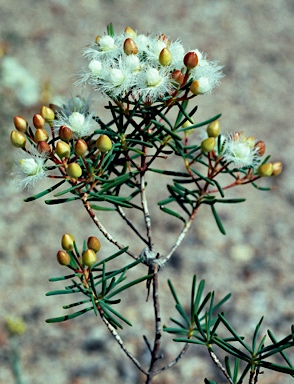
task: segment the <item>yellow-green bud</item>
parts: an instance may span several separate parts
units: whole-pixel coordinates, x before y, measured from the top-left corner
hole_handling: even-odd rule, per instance
[[[61,242],[62,248],[67,251],[72,251],[74,248],[74,241],[75,241],[74,237],[70,234],[64,234],[62,237]]]
[[[166,66],[170,65],[172,62],[172,55],[169,49],[167,48],[163,48],[160,53],[159,56],[159,61],[161,65]]]
[[[61,140],[67,141],[67,142],[71,140],[72,136],[72,130],[70,128],[63,125],[63,126],[60,127],[59,132],[59,136]]]
[[[46,106],[42,106],[40,110],[40,113],[45,120],[46,122],[50,122],[54,120],[55,116],[54,111],[50,108]]]
[[[59,141],[56,146],[56,147],[55,151],[58,156],[62,159],[63,158],[69,158],[70,156],[70,145],[63,141]]]
[[[90,267],[95,264],[97,260],[97,256],[93,249],[87,249],[83,254],[82,258],[83,260],[83,264]]]
[[[21,116],[15,116],[14,119],[14,124],[16,129],[21,132],[24,133],[27,131],[28,126],[28,122]]]
[[[213,137],[209,137],[204,140],[203,140],[201,144],[201,148],[202,152],[206,153],[209,152],[213,151],[215,147],[215,138]]]
[[[47,131],[43,128],[37,128],[34,137],[35,142],[38,143],[39,141],[43,141],[47,142],[49,138],[49,135]]]
[[[78,156],[84,156],[88,149],[88,146],[84,139],[80,139],[76,141],[75,146],[75,154]]]
[[[110,138],[106,135],[102,135],[97,139],[96,143],[96,147],[103,153],[107,152],[108,151],[112,148],[112,143]]]
[[[101,244],[98,238],[94,236],[90,236],[87,241],[87,245],[90,250],[91,248],[94,252],[98,252],[100,250],[101,246]]]
[[[196,80],[192,82],[190,88],[191,93],[193,93],[195,95],[199,95],[201,93],[200,84],[199,86],[199,82],[200,81]]]
[[[274,162],[273,165],[273,169],[272,176],[277,176],[282,172],[282,168],[283,166],[281,162]]]
[[[34,127],[38,129],[39,128],[43,128],[45,124],[45,119],[39,114],[35,114],[33,117],[33,123]]]
[[[196,53],[194,52],[188,52],[184,57],[183,62],[184,60],[184,65],[188,68],[186,69],[191,69],[195,68],[198,64],[198,57]]]
[[[138,48],[135,42],[131,38],[127,38],[124,42],[123,48],[124,52],[126,55],[137,54],[138,52]]]
[[[134,30],[131,27],[127,26],[124,31],[124,35],[133,39],[137,38],[136,37],[136,34]]]
[[[219,136],[220,132],[220,124],[218,120],[215,120],[208,125],[207,130],[206,130],[209,137],[213,137],[215,138]]]
[[[57,254],[57,260],[60,265],[68,266],[69,265],[71,260],[70,255],[66,252],[62,250],[59,250]]]
[[[261,177],[268,177],[272,176],[273,172],[273,164],[271,163],[266,163],[259,166],[258,171],[258,175]]]
[[[12,334],[19,335],[23,334],[26,330],[26,325],[22,318],[14,318],[10,317],[6,319],[6,324],[5,324],[8,331]]]
[[[182,125],[183,128],[187,128],[193,125],[195,123],[191,123],[188,119],[187,121],[185,121]],[[193,128],[191,129],[185,130],[184,133],[187,138],[195,129]]]
[[[24,148],[26,144],[26,137],[22,132],[16,131],[12,131],[10,135],[10,137],[12,145],[18,148]]]
[[[80,166],[76,163],[70,163],[66,169],[66,172],[68,176],[75,179],[79,178],[82,174],[82,170]]]

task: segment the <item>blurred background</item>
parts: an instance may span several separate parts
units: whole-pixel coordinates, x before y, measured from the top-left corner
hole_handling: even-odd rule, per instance
[[[247,197],[247,202],[236,206],[220,207],[219,212],[227,232],[226,237],[220,234],[209,210],[203,209],[181,248],[163,272],[161,292],[163,296],[163,322],[169,324],[169,316],[176,316],[166,280],[171,278],[181,298],[188,296],[193,273],[206,281],[207,289],[216,291],[218,300],[230,291],[234,296],[226,307],[228,318],[241,334],[250,335],[261,316],[265,314],[263,334],[270,326],[278,339],[288,334],[293,320],[293,264],[294,246],[293,193],[292,138],[294,68],[293,64],[294,4],[292,0],[188,0],[184,1],[162,0],[10,0],[0,0],[0,78],[1,182],[0,207],[1,217],[0,240],[0,384],[14,383],[8,360],[8,336],[3,321],[9,316],[22,316],[28,329],[20,339],[24,383],[84,384],[95,383],[140,383],[142,379],[104,328],[100,320],[90,313],[72,321],[56,325],[45,324],[45,319],[63,314],[61,306],[69,301],[60,297],[45,297],[45,292],[58,287],[48,282],[49,277],[61,275],[64,271],[57,263],[55,256],[63,233],[71,232],[80,244],[90,235],[99,235],[87,215],[79,205],[47,207],[41,199],[33,203],[24,203],[22,199],[43,189],[39,185],[29,192],[16,192],[11,185],[11,172],[17,150],[10,145],[9,137],[14,115],[22,115],[30,122],[42,103],[76,94],[71,85],[85,63],[81,53],[84,47],[106,31],[107,24],[112,22],[117,33],[129,26],[141,33],[165,34],[172,40],[180,38],[187,50],[196,48],[208,53],[208,58],[224,65],[225,76],[220,86],[212,94],[197,98],[198,110],[196,117],[201,121],[220,113],[222,133],[240,130],[266,142],[273,161],[282,161],[285,169],[279,177],[260,181],[261,185],[275,188],[272,192],[263,192],[249,187],[232,190],[231,196]],[[152,335],[152,307],[145,304],[145,290],[134,289],[124,300],[123,312],[134,324],[134,328],[125,328],[122,334],[127,344],[137,357],[148,363],[146,351],[140,332]],[[160,376],[155,383],[172,384],[180,382],[184,384],[201,383],[205,376],[220,383],[223,379],[206,356],[206,351],[193,347],[180,363]],[[154,211],[153,222],[159,225],[154,237],[160,250],[171,243],[178,228],[171,220],[159,221],[160,215]],[[260,383],[290,383],[290,378],[269,372],[260,376]],[[165,335],[163,351],[169,359],[176,357],[180,347],[172,344],[171,337]],[[106,216],[118,237],[126,238],[125,225]],[[95,95],[93,101],[102,117],[104,100]],[[101,257],[115,251],[102,240]],[[142,304],[138,312],[128,305],[135,301]],[[152,185],[156,191],[156,179]],[[156,202],[153,193],[150,200]]]

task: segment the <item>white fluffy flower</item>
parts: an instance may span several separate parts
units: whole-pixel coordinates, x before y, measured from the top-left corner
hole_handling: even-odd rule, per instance
[[[86,114],[79,112],[75,111],[68,115],[64,114],[66,113],[61,113],[58,117],[58,119],[55,124],[55,127],[58,128],[63,125],[64,125],[71,129],[74,135],[78,138],[80,138],[88,135],[92,128],[93,128],[95,123],[93,119],[93,115],[91,114]]]
[[[33,186],[36,182],[46,177],[46,170],[45,165],[46,157],[40,154],[36,151],[32,149],[31,154],[24,152],[18,155],[17,161],[13,169],[13,174],[15,178],[13,182],[17,189],[23,189],[27,187]]]
[[[253,136],[248,137],[247,138],[243,132],[236,132],[226,136],[224,139],[222,150],[222,155],[224,160],[229,163],[234,163],[238,168],[245,167],[254,168],[260,161],[260,156],[258,152],[258,148],[255,147],[255,140]]]

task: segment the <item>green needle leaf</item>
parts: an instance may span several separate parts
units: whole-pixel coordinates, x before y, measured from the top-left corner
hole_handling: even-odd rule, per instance
[[[220,231],[223,235],[226,235],[226,233],[221,221],[218,215],[214,206],[215,205],[211,205],[211,209],[215,219],[218,227]]]
[[[46,323],[54,323],[66,321],[72,319],[81,315],[93,309],[93,307],[89,307],[74,313],[63,316],[54,318],[50,318],[46,320],[45,319]]]

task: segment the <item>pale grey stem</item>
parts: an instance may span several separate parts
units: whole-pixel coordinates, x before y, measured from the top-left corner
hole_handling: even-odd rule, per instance
[[[101,315],[101,317],[103,321],[112,335],[115,339],[121,348],[124,352],[136,366],[139,370],[147,376],[148,375],[147,371],[144,370],[140,363],[127,349],[123,341],[120,336],[116,330],[109,322],[105,317]]]
[[[176,364],[185,354],[189,347],[189,345],[187,342],[179,354],[175,359],[165,366],[158,370],[154,372],[154,376],[159,374],[164,371],[170,368]]]
[[[120,249],[126,248],[125,247],[124,245],[119,243],[116,239],[112,237],[102,224],[98,218],[94,213],[88,201],[87,200],[87,195],[85,194],[82,198],[83,203],[86,210],[97,227],[107,240],[116,246]],[[126,253],[136,260],[140,257],[135,255],[134,254],[127,250]]]
[[[192,223],[193,219],[190,219],[184,226],[177,239],[175,243],[168,254],[167,255],[160,258],[159,262],[160,266],[164,266],[165,263],[168,262],[171,257],[176,250],[179,246],[185,237]]]
[[[145,223],[147,234],[148,241],[148,245],[150,250],[153,250],[153,247],[151,235],[151,220],[148,208],[148,202],[147,204],[146,194],[145,179],[144,175],[141,175],[141,183],[140,187],[141,191],[141,202],[144,214]]]
[[[208,349],[208,351],[213,361],[216,365],[223,373],[224,375],[230,383],[230,384],[234,384],[232,380],[229,376],[226,370],[223,366],[218,358],[215,354],[211,349]]]

